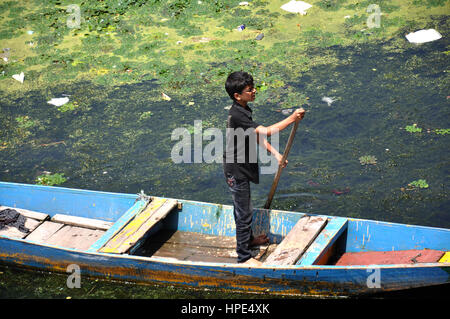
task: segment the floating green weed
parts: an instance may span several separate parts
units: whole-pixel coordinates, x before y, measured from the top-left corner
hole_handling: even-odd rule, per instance
[[[383,13],[389,13],[399,9],[400,7],[396,5],[391,3],[391,0],[379,0],[375,2],[372,0],[362,0],[364,1],[360,1],[350,4],[343,6],[347,9],[350,9],[358,11],[366,11],[368,7],[372,4],[377,4],[380,8]]]
[[[148,119],[153,115],[153,112],[149,111],[145,111],[147,112],[144,112],[140,115],[139,120],[142,120],[140,121]]]
[[[263,81],[255,85],[257,92],[263,92],[267,90],[268,88],[268,84],[267,86],[266,82]]]
[[[434,132],[439,135],[445,135],[450,134],[450,129],[435,129]]]
[[[58,111],[63,112],[63,113],[69,111],[73,111],[79,107],[78,103],[75,101],[73,102],[69,102],[59,107],[58,106]]]
[[[428,188],[429,186],[425,179],[420,179],[418,180],[412,181],[412,182],[408,184],[408,186],[418,188]]]
[[[340,9],[347,1],[348,0],[322,0],[316,3],[316,5],[322,9],[324,10],[331,11],[336,11]]]
[[[413,0],[413,4],[415,5],[419,5],[428,7],[429,8],[431,7],[444,6],[447,1],[448,3],[448,0]]]
[[[374,156],[370,155],[367,155],[359,157],[360,164],[363,165],[373,165],[377,164],[377,158]]]
[[[49,186],[58,185],[63,183],[66,181],[66,177],[65,179],[64,174],[56,173],[54,174],[44,174],[37,177],[36,180],[35,180],[38,185],[44,185]]]
[[[31,128],[37,125],[38,125],[38,121],[33,120],[28,116],[20,116],[16,118],[16,122],[18,123],[18,127],[22,129],[26,129]]]
[[[422,132],[422,128],[418,127],[417,124],[412,124],[414,125],[409,125],[405,127],[405,129],[407,132],[414,133]]]
[[[287,87],[289,88],[285,91],[287,96],[283,97],[283,101],[279,104],[283,109],[292,108],[297,108],[301,106],[307,102],[307,98],[305,94],[301,92],[296,91],[291,87]],[[279,90],[281,89],[277,89],[275,90]]]

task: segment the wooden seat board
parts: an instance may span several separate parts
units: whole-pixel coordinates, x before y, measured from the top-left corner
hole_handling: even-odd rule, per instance
[[[450,252],[445,252],[445,253],[439,261],[441,263],[450,263]]]
[[[309,247],[303,254],[300,259],[296,263],[296,265],[306,266],[313,265],[322,264],[326,264],[331,257],[334,253],[334,244],[339,237],[347,228],[348,222],[347,218],[337,217],[330,217],[324,229],[320,233],[314,241]]]
[[[86,228],[103,230],[107,230],[115,223],[101,220],[75,216],[60,214],[55,214],[51,219],[52,221],[62,223],[68,225],[77,226]]]
[[[328,218],[317,216],[304,216],[298,221],[292,229],[277,247],[273,253],[269,255],[264,263],[266,265],[294,265],[325,226]]]
[[[106,243],[107,244],[98,251],[108,253],[124,253],[127,251],[144,236],[146,232],[160,220],[164,218],[171,210],[177,206],[177,201],[173,199],[154,198],[148,206],[133,219],[120,231]]]
[[[50,216],[47,214],[30,210],[26,209],[13,207],[5,206],[0,206],[0,211],[6,209],[13,209],[20,213],[22,215],[28,218],[32,218],[33,219],[42,221],[47,219]]]
[[[147,201],[143,200],[138,200],[117,220],[114,223],[104,234],[101,238],[94,243],[88,250],[90,252],[95,252],[99,251],[104,246],[122,229],[138,214],[147,207]]]

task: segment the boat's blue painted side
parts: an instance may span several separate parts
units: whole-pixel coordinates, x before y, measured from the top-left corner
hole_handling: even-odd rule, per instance
[[[143,201],[136,201],[137,195],[110,193],[0,182],[0,204],[40,211],[51,214],[61,213],[84,217],[116,221],[114,225],[86,252],[0,236],[0,261],[28,267],[65,272],[69,264],[76,264],[80,266],[82,274],[130,281],[170,283],[201,287],[232,289],[248,291],[265,292],[321,294],[357,294],[449,283],[450,264],[380,265],[363,266],[299,265],[284,267],[277,266],[253,268],[243,265],[180,261],[165,258],[110,254],[96,252],[113,233],[118,230],[144,206]],[[349,219],[346,224],[341,222],[345,219],[328,216],[331,225],[329,234],[334,234],[333,241],[322,238],[324,245],[331,245],[340,234],[347,233],[348,238],[344,244],[347,252],[367,250],[418,249],[428,248],[448,251],[450,247],[450,230],[363,220]],[[172,212],[164,221],[164,227],[179,230],[225,236],[235,236],[235,230],[231,206],[180,200],[183,209]],[[273,240],[281,241],[304,214],[295,212],[255,209],[254,232],[266,232]],[[340,229],[337,224],[345,225],[346,229]],[[377,281],[371,284],[374,277]],[[382,285],[378,289],[376,283]]]
[[[345,252],[376,251],[387,251],[417,249],[431,249],[445,251],[450,250],[450,230],[448,229],[420,226],[375,221],[356,219],[349,219],[347,240]]]
[[[6,206],[17,207],[37,211],[44,212],[52,216],[55,214],[65,214],[82,217],[93,218],[114,222],[126,211],[133,205],[138,196],[130,194],[113,193],[57,187],[0,182],[0,204]]]

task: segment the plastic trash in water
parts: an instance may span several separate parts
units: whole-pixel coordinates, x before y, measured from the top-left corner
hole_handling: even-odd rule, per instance
[[[63,105],[69,102],[69,98],[68,97],[64,97],[62,98],[53,98],[49,101],[47,103],[58,107]]]
[[[414,43],[424,43],[434,41],[440,39],[442,36],[439,32],[434,29],[428,29],[426,30],[420,30],[415,32],[409,33],[406,37],[409,42]]]
[[[247,6],[250,4],[248,2],[244,1],[245,2],[240,2],[239,5],[242,6]]]
[[[312,7],[312,5],[302,1],[297,1],[293,0],[281,6],[281,10],[282,9],[289,12],[295,13],[299,13],[302,15],[306,15],[306,10],[307,10]]]
[[[282,109],[281,112],[283,115],[287,115],[291,114],[294,110],[295,109],[290,108],[288,109]]]
[[[241,24],[243,25],[238,26],[237,30],[239,31],[243,31],[245,28],[245,24]]]
[[[264,38],[264,34],[262,33],[261,33],[257,35],[255,39],[256,40],[262,40]]]
[[[163,100],[170,101],[171,99],[169,96],[162,92],[162,96]]]
[[[8,62],[10,55],[10,48],[3,48],[3,53],[0,53],[0,57],[6,62]]]
[[[19,73],[21,74],[16,74],[12,75],[13,79],[14,79],[22,83],[24,82],[24,72]]]
[[[335,103],[335,99],[334,99],[330,97],[325,97],[327,96],[323,97],[322,98],[321,100],[326,103],[329,105],[327,106],[331,106],[331,105],[334,101]]]

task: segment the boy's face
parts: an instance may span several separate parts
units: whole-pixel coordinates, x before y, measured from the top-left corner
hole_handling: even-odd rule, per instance
[[[247,102],[251,102],[255,100],[256,93],[256,89],[252,86],[251,87],[250,85],[245,87],[241,94],[235,93],[234,96],[237,102],[242,105],[247,105]]]

